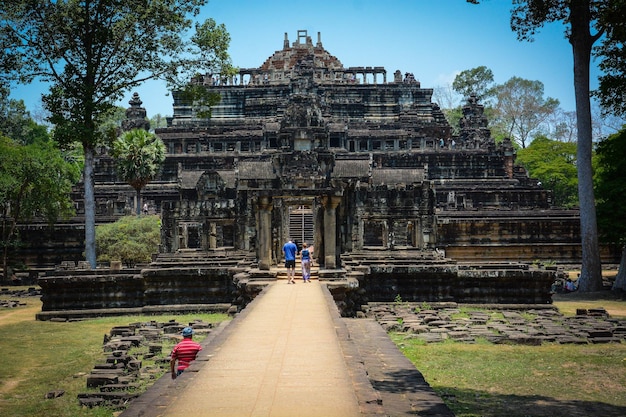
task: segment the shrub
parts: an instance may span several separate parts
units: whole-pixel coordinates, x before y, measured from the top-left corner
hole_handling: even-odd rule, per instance
[[[127,267],[134,267],[137,263],[150,262],[152,253],[157,253],[160,242],[160,221],[158,216],[126,216],[113,223],[105,224],[97,226],[96,231],[96,241],[98,261],[105,262],[115,260],[119,260],[124,263]]]

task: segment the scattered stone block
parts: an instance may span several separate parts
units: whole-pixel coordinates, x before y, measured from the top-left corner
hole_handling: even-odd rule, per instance
[[[87,388],[96,388],[105,385],[110,384],[114,384],[118,383],[118,375],[114,374],[103,374],[93,373],[88,376],[87,381]]]
[[[52,399],[60,397],[64,395],[65,391],[60,389],[58,390],[49,391],[45,396],[46,399]]]

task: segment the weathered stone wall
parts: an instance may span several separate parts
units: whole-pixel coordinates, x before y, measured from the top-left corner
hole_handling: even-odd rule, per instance
[[[42,289],[42,311],[104,309],[121,308],[125,309],[143,306],[143,298],[144,286],[139,270],[114,271],[104,270],[76,270],[72,271],[51,271],[37,281]]]
[[[140,271],[143,283],[143,305],[205,304],[231,303],[233,299],[234,284],[228,269],[216,267],[182,267],[161,268],[155,269],[150,268]]]
[[[369,300],[379,302],[392,302],[398,300],[416,302],[441,302],[452,301],[460,303],[482,303],[505,304],[528,303],[542,304],[551,302],[550,290],[555,278],[554,271],[536,270],[526,270],[521,266],[486,270],[460,269],[455,265],[374,265],[369,267],[369,272],[364,274],[361,283]]]

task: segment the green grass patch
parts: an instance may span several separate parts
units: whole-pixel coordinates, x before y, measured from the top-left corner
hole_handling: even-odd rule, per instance
[[[401,350],[415,365],[436,392],[441,396],[457,417],[471,417],[475,416],[492,417],[502,416],[513,417],[538,416],[564,417],[597,415],[608,416],[624,416],[626,411],[626,344],[586,345],[569,345],[547,344],[540,346],[498,345],[482,340],[469,344],[450,341],[430,345],[400,333],[392,333],[391,337]]]
[[[460,306],[458,312],[455,312],[450,315],[450,319],[469,319],[473,313],[480,313],[489,315],[489,320],[504,319],[503,313],[496,311],[481,308],[473,306],[473,307]]]
[[[113,416],[114,410],[103,407],[98,407],[91,409],[79,406],[77,394],[89,391],[86,386],[86,377],[97,363],[102,363],[104,358],[103,347],[104,335],[109,333],[114,326],[122,326],[137,322],[147,322],[154,320],[161,322],[172,320],[185,324],[196,319],[211,323],[215,323],[229,319],[225,314],[201,314],[110,317],[63,323],[34,320],[35,314],[40,310],[41,302],[28,299],[28,307],[21,307],[0,312],[0,357],[0,415],[13,417],[30,416],[65,417],[78,417]],[[65,390],[65,395],[55,399],[45,399],[45,394],[54,390]],[[164,343],[163,354],[165,357],[173,345],[173,341]]]

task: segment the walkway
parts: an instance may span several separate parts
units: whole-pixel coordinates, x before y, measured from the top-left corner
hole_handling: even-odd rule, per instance
[[[280,279],[270,285],[240,314],[230,323],[219,327],[204,340],[201,355],[183,375],[173,382],[167,374],[161,378],[141,397],[133,401],[120,417],[176,417],[180,416],[243,417],[250,416],[271,417],[345,417],[419,415],[408,400],[414,400],[387,383],[391,395],[386,400],[394,401],[393,394],[400,403],[386,411],[383,407],[383,397],[373,386],[367,375],[366,365],[382,367],[375,364],[378,352],[388,356],[391,350],[362,345],[358,347],[350,337],[348,321],[340,318],[331,296],[324,284],[316,280],[309,284],[299,282],[293,286]],[[452,416],[444,405],[442,413],[434,413],[432,400],[443,404],[422,379],[410,390],[426,388],[428,415]],[[382,336],[368,337],[373,329],[360,326],[352,331],[377,344]],[[422,376],[411,366],[416,375]],[[403,356],[395,349],[395,355]]]

